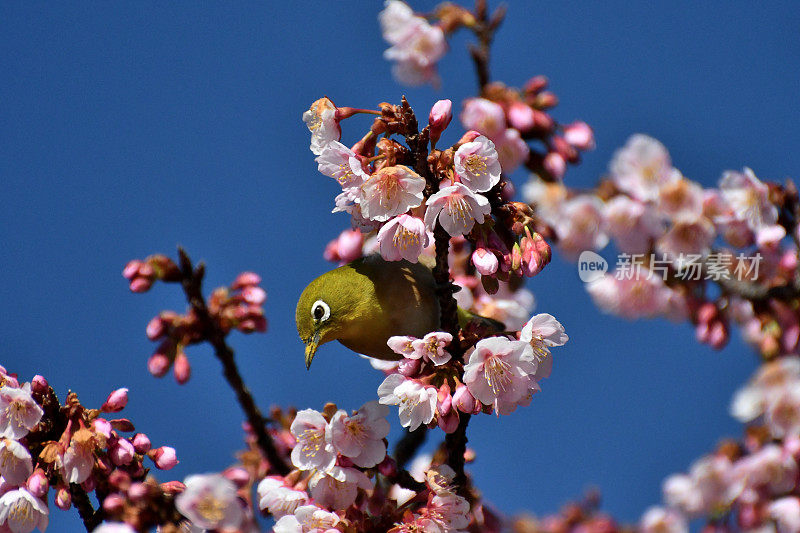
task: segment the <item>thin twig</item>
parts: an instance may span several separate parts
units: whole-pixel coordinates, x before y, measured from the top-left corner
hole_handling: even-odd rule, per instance
[[[478,45],[470,44],[469,49],[475,66],[476,74],[478,78],[479,92],[483,92],[491,80],[489,64],[490,64],[490,51],[495,32],[499,27],[504,19],[506,11],[505,5],[500,5],[489,19],[486,0],[477,0],[474,14],[476,21],[473,31],[478,39]]]
[[[197,267],[193,268],[190,258],[180,246],[178,250],[182,275],[181,283],[188,302],[192,307],[199,320],[208,342],[213,346],[215,355],[223,365],[224,375],[229,384],[236,394],[239,403],[245,414],[257,441],[259,447],[269,462],[273,470],[280,475],[285,475],[290,472],[290,468],[278,452],[266,429],[266,420],[257,406],[249,390],[243,380],[236,365],[233,351],[227,344],[225,340],[225,334],[217,325],[211,316],[202,293],[202,281],[204,274],[204,266],[201,262]]]
[[[468,493],[468,489],[466,476],[464,468],[465,462],[465,455],[467,440],[466,431],[471,415],[462,413],[460,416],[459,424],[456,430],[452,433],[446,435],[445,442],[445,448],[447,452],[447,464],[454,470],[456,475],[453,482],[458,487],[463,496]]]

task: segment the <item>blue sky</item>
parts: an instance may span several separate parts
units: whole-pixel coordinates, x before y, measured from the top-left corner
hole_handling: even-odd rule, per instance
[[[404,93],[423,116],[439,97],[459,102],[476,90],[463,34],[456,37],[441,66],[442,90],[402,88],[391,80],[376,19],[380,2],[295,2],[278,4],[169,2],[86,4],[4,3],[0,8],[0,60],[5,80],[0,86],[1,300],[6,308],[0,331],[5,346],[1,363],[27,380],[41,372],[62,396],[74,389],[86,405],[98,406],[115,387],[131,388],[128,416],[156,443],[175,446],[182,464],[158,478],[165,480],[226,467],[241,446],[240,411],[208,349],[190,350],[194,377],[183,387],[149,376],[145,362],[153,347],[143,334],[146,322],[161,309],[185,309],[181,293],[173,286],[159,286],[145,295],[131,295],[120,273],[127,260],[157,252],[173,254],[177,243],[208,264],[208,288],[229,283],[239,271],[253,270],[263,275],[270,329],[267,335],[231,337],[240,366],[259,403],[321,408],[326,400],[351,410],[374,398],[382,376],[339,345],[325,345],[307,373],[293,321],[295,301],[308,281],[331,267],[321,258],[323,246],[349,223],[345,215],[330,213],[337,186],[317,173],[300,115],[314,99],[326,94],[341,106],[372,107],[382,101],[397,101]],[[598,147],[565,177],[570,185],[588,187],[604,172],[614,150],[633,132],[649,133],[664,142],[684,175],[711,187],[725,169],[751,166],[762,180],[782,180],[800,169],[798,11],[792,2],[512,2],[493,51],[493,77],[519,86],[531,75],[546,74],[562,102],[554,114],[559,121],[585,120],[595,128]],[[600,314],[591,304],[573,266],[559,259],[528,284],[538,299],[537,311],[556,315],[572,339],[556,353],[555,369],[531,405],[505,418],[475,417],[468,433],[478,458],[470,468],[486,499],[505,512],[554,510],[592,485],[603,490],[605,508],[622,519],[633,520],[660,498],[660,481],[712,448],[721,436],[739,435],[739,426],[726,414],[730,396],[756,366],[756,359],[737,336],[720,354],[694,342],[691,327],[660,321],[630,322]],[[77,513],[53,512],[50,532],[78,529]],[[345,125],[345,140],[354,141],[363,122]],[[427,11],[435,4],[416,0],[413,7]]]

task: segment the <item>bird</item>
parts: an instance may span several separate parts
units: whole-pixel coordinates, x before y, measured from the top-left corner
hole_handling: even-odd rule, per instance
[[[335,339],[353,351],[373,358],[390,361],[402,359],[400,355],[391,350],[386,343],[390,337],[406,335],[419,338],[439,328],[440,307],[436,295],[436,284],[431,269],[420,263],[404,261],[388,261],[373,253],[325,273],[313,280],[303,291],[298,302],[295,316],[298,333],[305,346],[305,364],[309,368],[319,346]],[[462,327],[477,316],[458,308],[459,323]],[[504,329],[502,324],[489,320],[496,329]]]

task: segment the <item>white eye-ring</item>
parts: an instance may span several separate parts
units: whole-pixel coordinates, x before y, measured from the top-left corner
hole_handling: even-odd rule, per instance
[[[319,322],[323,322],[327,320],[330,316],[330,309],[327,303],[321,300],[316,300],[312,306],[311,311],[312,316],[315,321]]]

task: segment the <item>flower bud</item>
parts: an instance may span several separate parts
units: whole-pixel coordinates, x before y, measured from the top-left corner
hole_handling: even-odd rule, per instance
[[[151,279],[142,277],[135,277],[130,283],[129,287],[132,292],[136,293],[140,293],[147,292],[152,286],[153,282]]]
[[[159,487],[164,493],[169,494],[178,494],[184,491],[186,487],[182,482],[178,481],[169,481],[169,482],[160,483]]]
[[[514,128],[518,130],[522,133],[525,133],[533,129],[536,125],[536,119],[534,111],[529,105],[519,101],[514,101],[509,107],[506,114],[509,124]]]
[[[70,509],[71,505],[71,497],[70,493],[66,487],[60,487],[57,491],[55,499],[55,505],[60,509],[65,511]]]
[[[566,172],[566,162],[562,155],[556,152],[550,152],[545,156],[542,164],[544,169],[556,180],[561,180]]]
[[[127,493],[128,498],[135,502],[141,501],[145,500],[149,493],[149,488],[145,483],[139,482],[134,482],[129,486]]]
[[[128,388],[121,388],[110,393],[106,401],[101,407],[101,411],[107,413],[120,411],[127,405],[128,399]]]
[[[458,142],[457,146],[470,142],[474,141],[478,137],[482,135],[479,131],[471,130],[465,133]]]
[[[441,134],[449,124],[452,119],[452,102],[448,99],[444,99],[436,102],[431,109],[429,116],[430,134],[430,140],[434,143],[440,138]]]
[[[726,325],[722,320],[717,320],[710,327],[708,335],[708,342],[711,347],[717,350],[722,349],[727,344],[729,337]]]
[[[532,78],[527,81],[522,89],[526,92],[524,93],[533,94],[537,94],[543,90],[548,86],[548,78],[542,75],[540,75]]]
[[[108,513],[115,514],[122,510],[125,504],[125,499],[120,495],[115,493],[109,495],[104,499],[102,504],[103,510]]]
[[[35,375],[31,381],[31,392],[38,394],[45,394],[49,387],[47,380],[43,376],[39,375]]]
[[[146,335],[150,340],[154,341],[159,339],[165,335],[166,331],[166,326],[164,322],[160,316],[156,316],[150,320],[146,327]]]
[[[576,121],[564,127],[563,134],[565,141],[578,150],[583,151],[594,149],[595,145],[594,133],[590,126],[584,122],[580,121]]]
[[[249,286],[256,286],[260,284],[262,280],[258,274],[251,272],[242,272],[236,278],[230,288],[234,290],[242,289]]]
[[[133,447],[136,452],[142,454],[146,453],[150,450],[151,446],[151,442],[149,438],[146,434],[142,433],[137,433],[132,440]]]
[[[243,288],[241,293],[244,300],[246,302],[253,305],[260,306],[266,301],[267,295],[265,291],[261,287],[255,286],[247,286]]]
[[[179,463],[174,448],[166,446],[163,446],[150,451],[147,455],[153,460],[156,465],[156,467],[162,470],[169,470]]]
[[[460,411],[468,414],[474,411],[476,400],[465,385],[462,384],[457,387],[455,393],[453,394],[452,401],[453,405]]]
[[[554,93],[550,92],[542,92],[537,95],[535,102],[535,106],[540,109],[547,109],[557,106],[559,101],[558,98]]]
[[[404,358],[398,362],[398,372],[402,375],[406,377],[411,377],[415,375],[419,372],[421,365],[421,359],[412,359]]]
[[[132,280],[138,275],[139,269],[142,264],[141,260],[133,260],[128,262],[124,268],[122,275],[128,280]]]
[[[223,476],[228,479],[235,484],[238,488],[242,488],[246,486],[250,481],[250,475],[244,468],[240,467],[230,467],[221,473]]]
[[[472,255],[471,259],[476,269],[481,275],[486,276],[494,274],[497,270],[499,266],[499,262],[495,254],[483,248],[476,248]]]
[[[360,230],[356,229],[342,231],[336,242],[336,249],[339,260],[344,263],[348,263],[362,257],[362,249],[364,240],[363,235]]]
[[[185,384],[190,379],[191,373],[191,368],[187,355],[180,349],[176,354],[173,369],[174,376],[178,384]]]
[[[95,433],[102,435],[107,439],[111,438],[111,424],[106,419],[100,418],[96,418],[92,423],[92,428]]]
[[[397,467],[396,463],[394,459],[387,455],[387,456],[377,467],[379,472],[386,477],[390,477],[394,476],[397,472]]]
[[[438,416],[437,422],[439,427],[447,434],[453,433],[457,429],[459,422],[459,416],[457,410],[450,410],[448,414],[443,416],[442,415]]]
[[[48,479],[43,470],[37,468],[27,480],[26,487],[30,493],[39,498],[44,498],[48,491],[49,487]]]
[[[118,466],[130,464],[129,463],[133,460],[135,453],[133,446],[127,439],[118,439],[114,446],[111,448],[110,456],[113,463]]]

